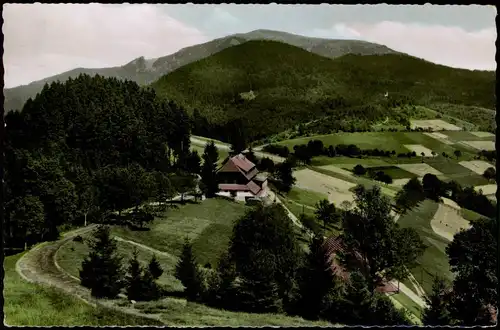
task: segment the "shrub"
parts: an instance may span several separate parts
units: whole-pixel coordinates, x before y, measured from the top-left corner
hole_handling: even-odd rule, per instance
[[[354,174],[358,175],[362,175],[366,174],[367,170],[361,165],[359,164],[355,166],[353,170]]]

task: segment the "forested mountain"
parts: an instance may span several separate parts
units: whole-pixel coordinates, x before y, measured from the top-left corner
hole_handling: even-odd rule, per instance
[[[367,42],[354,40],[336,40],[306,37],[277,31],[265,30],[257,30],[244,34],[238,34],[216,39],[209,42],[184,48],[173,54],[155,59],[146,59],[142,57],[137,58],[125,65],[116,67],[91,69],[85,68],[78,68],[25,85],[4,90],[5,99],[4,106],[7,112],[13,109],[20,109],[28,98],[34,96],[43,88],[44,84],[59,81],[64,82],[70,77],[75,78],[82,73],[92,75],[99,74],[105,77],[112,77],[131,80],[141,85],[150,83],[162,76],[182,66],[204,58],[232,46],[240,44],[250,40],[274,40],[288,43],[326,57],[334,58],[349,53],[364,55],[394,53],[396,52],[385,46]]]
[[[5,200],[4,243],[7,247],[18,247],[25,243],[57,238],[58,228],[62,225],[81,224],[88,214],[119,210],[137,205],[158,192],[156,185],[165,182],[165,175],[183,169],[184,161],[189,154],[189,122],[185,111],[172,103],[158,102],[153,90],[141,88],[134,82],[96,76],[81,75],[76,79],[70,79],[64,83],[53,83],[44,87],[40,94],[25,104],[22,111],[13,111],[6,115],[4,195]]]
[[[221,51],[209,57],[182,67],[152,84],[159,96],[170,98],[187,108],[195,117],[195,133],[227,141],[234,130],[242,132],[250,141],[277,133],[300,123],[327,116],[333,121],[348,120],[360,120],[373,121],[390,116],[393,105],[404,104],[431,105],[435,103],[474,106],[495,109],[495,72],[462,70],[434,64],[417,58],[402,54],[368,55],[347,55],[334,59],[327,58],[284,43],[272,41],[250,41]]]

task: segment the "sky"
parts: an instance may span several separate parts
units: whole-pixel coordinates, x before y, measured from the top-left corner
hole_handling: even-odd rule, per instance
[[[138,57],[155,58],[171,54],[182,48],[237,33],[244,33],[259,29],[277,30],[306,36],[336,39],[355,39],[378,43],[398,51],[422,58],[432,62],[458,68],[485,70],[496,70],[495,53],[496,30],[495,23],[496,10],[494,6],[383,5],[245,5],[223,4],[196,5],[190,4],[42,4],[3,4],[4,64],[4,82],[6,88],[22,85],[76,68],[98,68],[124,65]]]

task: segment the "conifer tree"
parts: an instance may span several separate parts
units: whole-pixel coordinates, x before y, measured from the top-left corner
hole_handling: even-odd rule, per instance
[[[324,308],[323,304],[325,296],[334,285],[334,276],[330,266],[327,261],[327,256],[323,247],[323,239],[316,236],[311,241],[309,245],[309,252],[305,257],[304,264],[300,270],[299,291],[299,297],[297,306],[297,310],[303,318],[312,319],[317,319]]]
[[[130,300],[142,300],[142,296],[144,291],[143,269],[140,264],[138,258],[138,253],[136,249],[134,249],[132,257],[129,262],[129,266],[127,272],[126,280],[127,288],[126,286],[127,295]]]
[[[187,238],[186,238],[181,255],[179,261],[176,266],[175,273],[175,277],[181,281],[185,288],[184,293],[185,291],[187,298],[194,299],[198,298],[201,290],[201,275],[197,265],[196,260],[193,254],[192,249],[192,245]]]
[[[259,313],[274,313],[281,312],[283,307],[283,302],[279,294],[279,287],[274,277],[274,272],[275,264],[274,257],[266,251],[262,250],[257,252],[255,256],[248,261],[248,266],[243,269],[240,275],[241,279],[241,283],[238,289],[238,295],[240,304],[244,311]]]
[[[447,291],[448,289],[444,280],[444,279],[438,277],[434,279],[433,288],[432,294],[427,298],[426,296],[426,302],[428,307],[425,310],[423,316],[422,321],[424,325],[451,325],[451,319],[449,311],[449,303]]]
[[[99,226],[94,233],[94,239],[90,244],[90,252],[88,256],[82,263],[82,267],[80,273],[81,284],[86,287],[91,289],[91,294],[96,297],[101,297],[114,298],[120,291],[123,285],[123,271],[121,265],[122,258],[117,253],[117,249],[116,242],[110,237],[108,226]]]
[[[146,301],[155,300],[161,297],[162,291],[160,287],[156,281],[153,275],[150,271],[149,269],[144,269],[142,278],[143,288],[142,296],[142,300]]]
[[[218,151],[213,141],[212,141],[206,145],[202,156],[203,160],[203,165],[201,170],[201,174],[204,191],[207,198],[214,197],[218,191],[217,172]]]
[[[156,259],[156,255],[153,255],[152,259],[151,259],[149,264],[148,267],[149,272],[150,272],[154,279],[158,279],[163,273],[163,270],[157,258]]]
[[[289,192],[296,181],[296,179],[293,175],[293,170],[291,162],[287,159],[286,161],[279,165],[275,174],[276,179],[278,182],[278,187],[280,191],[285,192]]]

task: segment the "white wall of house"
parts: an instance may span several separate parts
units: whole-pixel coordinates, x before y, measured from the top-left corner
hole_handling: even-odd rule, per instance
[[[240,201],[246,201],[246,198],[249,197],[254,197],[254,195],[250,192],[238,191],[236,195],[235,200]]]
[[[245,202],[247,197],[248,198],[263,198],[267,196],[268,196],[268,188],[266,187],[259,195],[259,197],[257,197],[252,193],[248,191],[237,191],[235,196],[228,191],[218,191],[217,195],[225,197],[233,198],[234,200],[239,201]]]

